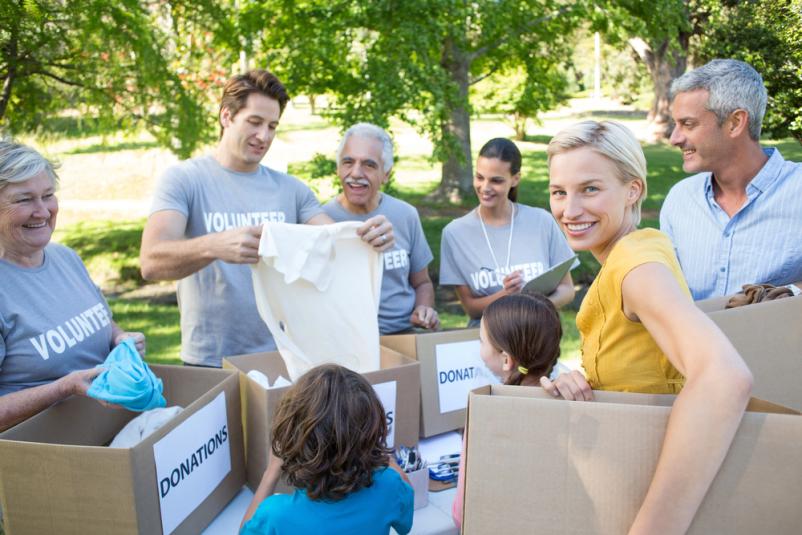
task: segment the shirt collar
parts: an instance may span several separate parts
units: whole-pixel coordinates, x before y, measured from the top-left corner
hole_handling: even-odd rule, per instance
[[[751,180],[747,187],[752,187],[762,192],[766,191],[778,179],[784,160],[780,153],[779,149],[775,148],[763,148],[763,152],[768,156],[768,160],[760,170],[756,176]]]
[[[784,160],[778,148],[762,148],[763,152],[768,156],[768,160],[753,179],[747,184],[747,189],[754,188],[763,193],[767,189],[776,181],[779,176]],[[713,197],[713,190],[712,173],[708,172],[705,177],[703,185],[703,190],[707,198]]]

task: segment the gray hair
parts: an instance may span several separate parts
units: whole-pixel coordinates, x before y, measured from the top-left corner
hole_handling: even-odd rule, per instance
[[[46,158],[33,148],[4,138],[0,143],[0,189],[4,188],[9,184],[23,182],[45,171],[50,177],[54,186],[58,186],[58,177],[55,172],[57,165]]]
[[[744,109],[748,115],[748,129],[750,137],[759,142],[762,122],[765,113],[767,101],[767,92],[761,75],[750,65],[742,61],[730,59],[714,59],[703,66],[688,72],[673,81],[670,90],[670,97],[672,101],[678,93],[703,89],[709,92],[706,108],[717,116],[719,127],[737,109]]]
[[[574,124],[558,132],[549,143],[547,150],[548,164],[550,165],[553,156],[584,147],[589,147],[597,153],[607,158],[614,163],[618,172],[618,179],[624,184],[628,184],[637,179],[641,181],[643,186],[640,196],[632,207],[632,215],[633,221],[636,226],[641,222],[641,204],[647,193],[647,164],[641,145],[631,131],[623,124],[613,121],[604,121],[598,122],[589,120]]]
[[[377,125],[370,123],[357,123],[349,128],[344,134],[337,150],[337,164],[339,164],[345,144],[348,138],[355,135],[375,139],[382,143],[382,151],[381,155],[384,173],[389,173],[394,163],[393,146],[392,140],[387,132]]]

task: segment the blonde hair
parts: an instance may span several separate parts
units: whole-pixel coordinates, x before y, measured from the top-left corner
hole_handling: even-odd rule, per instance
[[[618,171],[618,178],[624,185],[629,184],[636,179],[642,181],[643,187],[639,197],[632,207],[633,222],[636,227],[641,221],[641,204],[647,193],[647,164],[642,148],[632,132],[626,126],[614,121],[595,121],[589,120],[577,123],[562,130],[553,137],[548,146],[547,151],[549,166],[553,156],[584,147],[589,147],[599,154],[607,158],[614,163]]]

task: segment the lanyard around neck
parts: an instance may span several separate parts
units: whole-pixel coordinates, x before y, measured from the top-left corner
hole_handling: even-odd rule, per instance
[[[485,226],[481,213],[481,205],[476,209],[480,220],[480,223],[486,243],[488,247],[493,261],[496,267],[497,272],[501,272],[500,266],[496,257]],[[516,204],[512,203],[510,221],[510,231],[508,241],[506,262],[505,266],[508,270],[509,268],[511,253],[511,247],[514,229],[515,205]]]

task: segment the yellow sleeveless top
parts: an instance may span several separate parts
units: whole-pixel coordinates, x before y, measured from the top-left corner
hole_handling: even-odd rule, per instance
[[[660,231],[648,228],[635,231],[623,237],[616,243],[584,298],[576,318],[577,327],[581,335],[582,363],[593,389],[632,392],[677,394],[684,384],[684,378],[673,366],[657,345],[650,334],[640,322],[630,320],[623,312],[622,283],[628,272],[642,264],[656,262],[667,266],[690,300],[691,296],[669,238]]]

